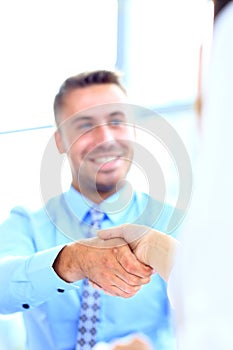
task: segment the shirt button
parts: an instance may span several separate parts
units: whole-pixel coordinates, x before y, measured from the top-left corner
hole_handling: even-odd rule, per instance
[[[64,289],[62,289],[58,288],[57,291],[57,292],[62,293],[64,292]]]
[[[25,309],[29,309],[31,307],[27,304],[22,304],[22,307]]]

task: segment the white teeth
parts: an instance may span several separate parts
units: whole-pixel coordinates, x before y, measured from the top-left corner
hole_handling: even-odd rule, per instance
[[[109,157],[103,157],[95,158],[95,162],[100,163],[105,163],[110,162],[117,159],[117,158],[116,156],[113,156]]]

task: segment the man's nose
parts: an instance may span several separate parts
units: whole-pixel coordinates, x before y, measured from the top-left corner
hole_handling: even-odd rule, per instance
[[[94,136],[96,141],[98,141],[100,143],[114,140],[114,134],[111,128],[108,124],[105,124],[97,126],[94,130],[95,135]]]

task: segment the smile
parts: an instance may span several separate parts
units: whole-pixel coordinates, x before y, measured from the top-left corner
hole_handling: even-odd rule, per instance
[[[92,160],[95,161],[97,163],[102,164],[114,161],[120,158],[117,156],[110,156],[106,157],[98,157]]]

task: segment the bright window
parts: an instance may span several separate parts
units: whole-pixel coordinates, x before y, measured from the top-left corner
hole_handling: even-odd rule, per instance
[[[52,102],[57,91],[64,79],[83,70],[87,70],[95,68],[114,68],[116,57],[117,11],[117,0],[111,0],[23,0],[10,0],[0,2],[0,24],[1,58],[0,72],[1,80],[0,88],[1,102],[1,120],[0,131],[7,131],[13,129],[21,129],[53,124]]]
[[[202,42],[204,33],[208,24],[205,15],[206,0],[179,0],[175,1],[171,0],[132,0],[128,14],[129,28],[127,36],[127,48],[125,62],[125,66],[127,74],[127,80],[131,96],[136,103],[148,106],[153,106],[191,102],[195,99],[196,95],[200,46]]]

